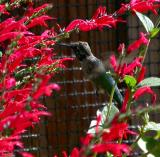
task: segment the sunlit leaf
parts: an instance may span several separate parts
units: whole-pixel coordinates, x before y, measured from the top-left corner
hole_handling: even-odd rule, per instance
[[[124,77],[124,80],[128,87],[132,88],[135,87],[135,86],[137,82],[136,80],[133,76],[127,75]]]
[[[160,78],[156,77],[151,77],[147,78],[141,81],[137,86],[137,87],[148,86],[153,87],[160,86]]]
[[[108,105],[106,105],[100,110],[99,108],[97,111],[97,116],[101,115],[101,121],[99,125],[99,129],[100,129],[105,125],[106,119],[108,123],[112,121],[115,116],[119,111],[117,107],[116,106],[112,104],[112,105],[109,112],[109,117],[107,117],[108,111],[108,107],[109,109]],[[95,133],[95,129],[97,122],[96,120],[92,120],[90,124],[90,126],[88,132],[89,133],[95,134],[93,133]]]
[[[146,131],[151,131],[149,130],[156,131],[160,131],[160,123],[150,122],[148,122],[144,129]]]
[[[152,21],[146,16],[141,13],[137,12],[136,13],[136,14],[142,23],[147,32],[151,32],[154,27],[154,25]]]
[[[148,153],[147,157],[160,157],[160,148],[159,150],[160,146],[160,142],[152,137],[141,137],[143,138],[139,139],[138,144],[139,148],[145,153]]]
[[[153,28],[151,32],[150,33],[150,37],[153,38],[158,35],[159,31],[160,33],[160,28]]]

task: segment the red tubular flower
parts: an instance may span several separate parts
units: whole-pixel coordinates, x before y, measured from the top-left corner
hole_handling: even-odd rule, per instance
[[[3,14],[9,15],[9,12],[7,12],[6,7],[6,5],[2,4],[0,6],[0,13]]]
[[[83,138],[81,138],[81,143],[85,146],[86,146],[90,143],[93,138],[93,135],[92,134],[88,134]]]
[[[93,146],[92,151],[96,153],[104,153],[109,152],[115,156],[122,157],[122,153],[124,153],[129,154],[130,152],[130,147],[128,145],[124,144],[116,144],[118,143],[113,144],[109,144],[105,143],[107,144],[97,144]]]
[[[9,152],[13,152],[13,151],[16,145],[17,146],[21,148],[23,148],[23,146],[22,142],[18,141],[20,140],[20,137],[18,136],[8,136],[10,137],[5,137],[0,139],[0,156],[2,157],[6,157],[6,151],[7,153],[8,151],[7,156]]]
[[[137,79],[137,83],[138,83],[143,80],[146,72],[146,67],[142,67],[140,71],[139,75]]]
[[[52,90],[59,91],[60,91],[60,86],[58,84],[52,83],[53,84],[49,84],[49,85],[45,87],[44,92],[44,93],[46,96],[50,96],[52,92]]]
[[[97,29],[102,29],[104,27],[115,27],[117,22],[122,22],[122,20],[114,18],[113,15],[107,15],[106,8],[101,6],[96,10],[96,11],[94,15],[91,19],[92,20],[87,20],[77,19],[73,21],[69,24],[65,30],[67,32],[71,31],[72,30],[77,27],[81,31],[88,31],[93,30],[99,28]]]
[[[42,81],[35,93],[33,94],[33,98],[36,99],[37,99],[44,94],[48,96],[50,96],[52,92],[52,90],[54,90],[59,91],[60,89],[60,88],[57,84],[53,83],[48,85],[47,84],[51,77],[51,75],[47,75],[43,77],[42,80]]]
[[[26,20],[26,18],[22,18],[21,20],[17,21],[16,21],[12,18],[8,18],[10,19],[6,19],[5,21],[0,24],[0,26],[2,29],[1,28],[0,34],[5,34],[6,33],[15,31],[18,32],[18,31],[21,32],[27,31],[27,28],[24,24],[24,23]]]
[[[123,75],[132,75],[134,71],[135,68],[138,67],[142,67],[142,66],[141,62],[143,58],[141,57],[137,57],[139,58],[135,58],[135,60],[131,63],[123,68]]]
[[[130,93],[128,88],[125,92],[124,100],[122,106],[121,111],[122,113],[126,112],[127,106],[127,104],[129,99]]]
[[[140,38],[129,45],[127,50],[127,54],[129,54],[133,51],[139,48],[140,48],[141,45],[147,45],[148,44],[148,40],[145,36],[145,34],[141,32],[140,34]]]
[[[25,16],[28,16],[29,17],[38,12],[48,7],[52,7],[52,4],[46,3],[42,5],[37,7],[38,8],[34,8],[31,6],[30,5],[29,10],[28,8],[25,14]],[[45,12],[44,13],[45,15]]]
[[[110,63],[112,67],[119,77],[120,76],[122,78],[126,75],[133,75],[134,71],[137,67],[142,67],[142,64],[141,63],[143,59],[142,57],[135,58],[135,60],[134,60],[129,64],[128,65],[125,63],[121,65],[117,65],[117,63],[116,59],[114,55],[113,54],[110,58]]]
[[[70,155],[70,157],[80,157],[80,150],[79,152],[78,148],[75,147],[72,151]]]
[[[147,94],[147,93],[152,95],[152,103],[154,104],[156,100],[156,95],[152,89],[150,87],[146,86],[145,87],[141,87],[137,89],[133,96],[136,101],[141,95],[146,94]]]
[[[150,11],[157,15],[157,13],[156,9],[160,7],[160,5],[156,3],[159,3],[160,1],[158,0],[144,0],[146,1],[142,0],[131,0],[130,3],[126,4],[122,4],[120,9],[117,12],[118,15],[124,14],[127,11],[132,11],[132,13],[135,13],[135,11],[143,13],[148,13],[146,12]]]
[[[123,43],[121,43],[118,48],[119,55],[120,54],[122,54],[125,49],[125,44]]]
[[[0,156],[6,156],[6,151],[8,156],[13,156],[13,153],[16,146],[22,148],[24,148],[20,138],[22,133],[24,133],[29,127],[33,127],[37,123],[39,123],[41,116],[48,116],[52,115],[46,111],[46,107],[38,102],[38,98],[43,95],[51,96],[52,90],[60,91],[60,87],[54,83],[49,84],[49,80],[54,74],[56,68],[60,68],[65,67],[63,63],[68,60],[73,60],[69,58],[61,59],[54,59],[55,53],[53,53],[53,47],[50,47],[55,44],[55,40],[49,40],[57,34],[53,29],[49,29],[40,35],[36,35],[27,29],[34,27],[38,25],[45,27],[47,26],[46,20],[53,19],[45,14],[45,10],[51,5],[49,4],[45,4],[35,9],[33,7],[33,3],[27,1],[26,4],[29,4],[29,7],[26,7],[27,10],[24,17],[18,14],[16,17],[9,18],[6,16],[1,20],[0,25],[0,39],[2,55],[0,61],[0,90],[1,94],[0,99],[2,107],[0,114],[0,131],[2,134],[0,141]],[[22,5],[13,0],[12,0],[8,3],[12,5],[11,9],[14,9]],[[9,14],[6,10],[6,5],[0,4],[0,10],[1,14]],[[22,156],[27,157],[31,157],[32,155],[28,153],[24,152],[19,152]],[[30,62],[30,59],[34,58],[38,59],[34,63]],[[73,157],[78,153],[78,149],[73,151]],[[34,72],[34,68],[41,69]],[[16,2],[16,5],[12,4]],[[27,76],[33,76],[31,78]],[[47,69],[46,71],[42,69]],[[9,19],[4,20],[6,18]],[[42,70],[43,72],[39,71]]]
[[[27,152],[24,152],[20,153],[23,157],[34,157],[34,155]]]
[[[27,28],[31,28],[37,26],[38,25],[46,27],[48,27],[45,21],[47,20],[51,20],[54,19],[49,16],[45,15],[42,16],[38,17],[33,19],[27,26]]]
[[[103,142],[108,142],[116,140],[121,139],[124,137],[127,137],[125,136],[129,133],[128,130],[128,124],[126,123],[114,123],[116,124],[112,124],[111,128],[107,129],[109,130],[105,132],[103,132],[102,137]]]
[[[117,63],[115,55],[111,55],[110,57],[110,61],[109,59],[111,65],[115,72],[117,71]]]
[[[12,87],[16,85],[16,81],[15,78],[11,77],[7,78],[6,78],[4,82],[4,85],[6,89],[10,89]]]

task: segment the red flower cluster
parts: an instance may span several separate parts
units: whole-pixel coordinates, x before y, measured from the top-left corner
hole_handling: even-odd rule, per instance
[[[92,20],[87,20],[77,19],[73,21],[66,27],[65,31],[67,32],[76,28],[77,28],[81,31],[89,31],[97,29],[97,28],[101,30],[102,28],[107,27],[112,28],[110,27],[115,27],[117,22],[122,22],[122,20],[118,19],[113,17],[113,15],[108,15],[106,11],[106,7],[104,7],[100,6],[96,11],[92,18],[90,19]]]
[[[120,15],[126,13],[126,11],[132,11],[130,12],[135,13],[135,11],[143,13],[147,13],[149,11],[153,12],[154,14],[158,14],[157,13],[156,9],[160,7],[159,0],[132,0],[127,4],[122,4],[121,8],[117,11],[117,14]]]
[[[20,138],[21,134],[25,132],[29,127],[34,127],[35,123],[39,123],[41,116],[50,116],[45,106],[39,102],[39,98],[43,95],[51,96],[52,90],[60,91],[60,87],[55,83],[49,84],[50,80],[54,74],[57,68],[64,68],[64,61],[69,60],[71,58],[59,59],[54,59],[55,53],[53,53],[53,48],[51,48],[55,43],[55,41],[50,41],[49,38],[56,36],[56,32],[52,29],[48,29],[40,35],[36,35],[29,29],[38,25],[48,27],[46,21],[53,19],[45,14],[45,12],[50,6],[50,4],[45,4],[37,8],[33,8],[33,3],[26,1],[26,5],[29,4],[28,9],[24,12],[22,17],[13,17],[7,7],[5,3],[0,5],[0,10],[1,14],[7,14],[8,18],[0,22],[0,47],[2,54],[0,61],[0,102],[1,106],[0,117],[0,130],[1,134],[0,143],[0,156],[13,156],[13,152],[16,146],[22,148],[24,147],[22,142]],[[21,6],[18,2],[11,1],[8,5],[10,5],[10,9],[14,9]],[[22,156],[26,157],[33,156],[30,154],[25,152],[21,152]]]
[[[132,75],[134,74],[134,70],[138,67],[142,67],[142,66],[141,62],[143,58],[142,57],[138,57],[134,59],[131,63],[124,63],[119,65],[118,63],[117,65],[117,61],[115,55],[111,55],[110,58],[110,63],[115,72],[120,78],[122,78],[126,75]]]
[[[95,134],[87,134],[85,138],[81,139],[82,143],[82,145],[81,149],[75,148],[72,151],[70,156],[73,157],[84,157],[93,156],[94,153],[98,153],[103,154],[107,153],[107,152],[112,154],[115,156],[122,157],[123,152],[124,153],[129,154],[131,150],[129,146],[126,144],[121,144],[116,142],[119,140],[123,140],[123,138],[127,138],[128,133],[129,134],[136,135],[136,133],[128,129],[128,124],[122,122],[122,123],[113,122],[110,128],[108,128],[104,129],[102,133],[100,135],[99,139],[96,143],[92,142],[96,139],[97,133]],[[64,157],[68,157],[67,153],[64,151],[62,152],[63,156]],[[98,116],[97,119],[98,120],[99,120]],[[53,156],[56,157],[58,156]]]

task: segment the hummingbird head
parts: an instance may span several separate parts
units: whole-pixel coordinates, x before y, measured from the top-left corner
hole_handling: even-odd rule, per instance
[[[73,49],[74,53],[79,60],[81,61],[87,58],[87,57],[92,55],[90,47],[88,43],[86,42],[79,41],[77,42],[72,42],[68,44],[64,43],[62,43],[59,45],[67,46]]]

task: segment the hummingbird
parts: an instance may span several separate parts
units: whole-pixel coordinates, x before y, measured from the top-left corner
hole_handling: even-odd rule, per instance
[[[107,92],[110,96],[113,88],[115,89],[114,92],[113,98],[117,103],[119,108],[120,107],[121,107],[123,102],[123,98],[117,85],[116,82],[111,75],[112,74],[107,73],[105,67],[100,59],[96,58],[93,54],[89,45],[87,42],[77,41],[79,42],[63,43],[59,43],[59,45],[66,46],[72,48],[73,51],[76,57],[80,62],[81,64],[82,70],[86,78],[92,81],[93,83],[97,88],[106,92]]]

